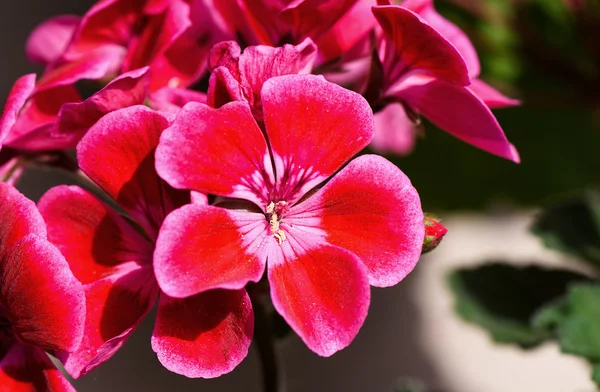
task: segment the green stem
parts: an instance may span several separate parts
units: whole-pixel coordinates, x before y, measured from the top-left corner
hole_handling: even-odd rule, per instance
[[[259,354],[263,376],[264,392],[279,392],[279,372],[276,354],[274,344],[273,335],[264,304],[256,287],[253,287],[248,289],[253,307],[255,320],[254,339]]]

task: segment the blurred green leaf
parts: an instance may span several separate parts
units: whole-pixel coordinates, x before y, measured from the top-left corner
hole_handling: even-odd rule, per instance
[[[545,208],[537,217],[532,227],[532,231],[541,238],[546,246],[575,256],[584,259],[596,267],[600,267],[600,194],[589,191],[580,196],[568,198],[555,203]]]
[[[465,320],[477,324],[487,330],[495,341],[502,343],[513,343],[525,348],[534,346],[551,337],[553,333],[542,324],[532,324],[533,317],[539,309],[563,295],[571,282],[590,280],[580,274],[561,270],[551,270],[533,266],[522,268],[496,263],[491,263],[471,269],[458,269],[449,275],[449,284],[455,296],[457,313]]]

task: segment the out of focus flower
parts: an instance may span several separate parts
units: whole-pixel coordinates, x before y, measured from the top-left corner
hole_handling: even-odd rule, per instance
[[[3,391],[53,391],[75,391],[56,368],[44,350],[75,351],[82,340],[85,313],[85,300],[82,285],[73,275],[61,253],[47,240],[45,224],[34,203],[8,184],[0,183],[0,279],[0,386]]]
[[[152,346],[162,364],[171,371],[191,377],[217,377],[232,370],[247,354],[253,330],[253,317],[249,298],[244,290],[214,290],[184,299],[175,299],[161,292],[155,279],[152,265],[155,240],[164,217],[172,210],[190,202],[190,192],[175,190],[158,177],[154,168],[154,152],[161,133],[169,124],[169,117],[142,106],[134,106],[107,114],[92,127],[76,148],[80,168],[125,212],[125,217],[88,192],[76,186],[60,186],[47,191],[38,204],[48,226],[49,238],[63,253],[75,275],[84,284],[87,310],[83,342],[77,352],[61,354],[66,368],[75,378],[85,374],[109,359],[125,342],[158,300],[158,312],[152,339]]]
[[[418,115],[422,115],[439,127],[460,139],[490,153],[518,162],[520,158],[513,145],[509,143],[503,131],[489,108],[515,105],[516,101],[508,99],[489,86],[474,78],[479,74],[479,65],[475,51],[465,35],[456,27],[437,14],[430,1],[410,0],[405,4],[420,12],[422,16],[404,7],[388,5],[374,7],[373,12],[382,30],[379,45],[378,61],[372,68],[371,79],[366,94],[376,109],[376,130],[373,148],[405,154],[412,150],[419,123]]]
[[[345,347],[352,341],[365,319],[370,300],[369,284],[381,287],[396,285],[413,269],[420,255],[424,233],[423,216],[418,195],[407,177],[395,166],[381,157],[369,155],[356,158],[318,190],[313,189],[330,177],[370,142],[373,132],[372,112],[366,101],[359,95],[313,75],[289,75],[267,79],[261,90],[264,130],[257,124],[247,102],[232,102],[215,109],[205,105],[190,103],[184,107],[174,122],[163,134],[156,153],[158,174],[174,187],[246,201],[245,210],[190,203],[170,213],[165,220],[158,236],[155,254],[155,273],[160,286],[167,295],[184,298],[215,289],[239,289],[262,278],[267,265],[271,294],[275,308],[314,352],[326,357]]]

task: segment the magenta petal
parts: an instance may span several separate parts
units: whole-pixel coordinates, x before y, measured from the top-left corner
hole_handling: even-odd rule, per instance
[[[522,103],[518,100],[514,99],[505,96],[491,86],[479,79],[474,79],[468,87],[476,96],[480,99],[490,108],[502,108],[516,106],[520,105]]]
[[[47,65],[58,59],[64,52],[81,20],[80,16],[70,15],[60,15],[47,20],[36,27],[29,36],[26,45],[27,56],[30,61],[43,65]]]
[[[48,227],[48,238],[61,252],[65,257],[76,278],[84,284],[91,283],[115,273],[118,269],[120,264],[126,262],[134,262],[138,264],[150,264],[152,260],[153,245],[133,228],[127,221],[90,193],[76,186],[66,186],[62,185],[51,189],[43,195],[38,204],[39,209]]]
[[[19,241],[7,251],[0,263],[0,284],[1,302],[15,334],[19,339],[32,345],[48,349],[72,351],[78,348],[82,338],[85,313],[85,303],[82,285],[73,275],[61,253],[48,241],[34,234],[30,234]]]
[[[307,191],[331,175],[372,140],[373,132],[373,113],[366,100],[358,94],[326,81],[322,77],[311,75],[289,75],[269,79],[264,85],[262,93],[265,126],[272,149],[281,195],[288,202],[296,201]]]
[[[380,111],[374,114],[375,122],[375,132],[371,147],[378,152],[392,152],[401,155],[405,155],[411,152],[414,148],[416,136],[416,126],[408,116],[405,109],[401,103],[397,102],[393,102],[388,104]]]
[[[443,17],[436,11],[432,0],[404,0],[401,5],[406,8],[416,13],[426,21],[429,25],[435,29],[457,49],[465,61],[469,70],[469,74],[472,78],[476,78],[480,72],[480,65],[477,53],[470,40],[466,34],[457,26]]]
[[[20,193],[17,189],[10,185],[4,183],[0,183],[0,222],[0,260],[9,252],[12,247],[25,236],[29,234],[34,234],[42,238],[46,238],[46,226],[42,217],[33,202]]]
[[[229,69],[224,66],[218,66],[212,73],[209,80],[209,85],[207,93],[207,104],[212,107],[218,108],[230,102],[237,101],[246,101],[239,80],[234,77]]]
[[[399,6],[377,6],[373,8],[373,13],[387,37],[396,48],[396,56],[392,59],[384,59],[384,67],[387,74],[393,74],[396,68],[401,68],[403,75],[410,70],[419,72],[457,84],[468,85],[470,81],[467,66],[461,55],[450,42],[413,12]],[[396,81],[391,79],[391,83]]]
[[[73,148],[89,128],[97,122],[104,115],[115,110],[144,103],[148,87],[148,68],[147,67],[126,73],[113,80],[101,90],[82,102],[66,103],[61,107],[53,133],[58,137],[70,137],[73,142]]]
[[[207,103],[207,98],[206,94],[188,89],[164,87],[150,94],[148,100],[151,107],[160,111],[175,114],[179,112],[183,106],[189,102]]]
[[[300,1],[287,1],[287,7],[281,11],[280,18],[291,27],[295,39],[301,39],[309,37],[315,40],[336,23],[354,4],[358,0],[302,0]]]
[[[77,156],[81,168],[89,177],[112,197],[145,228],[152,237],[151,231],[156,231],[156,227],[164,218],[165,213],[182,204],[177,198],[185,196],[172,191],[157,175],[154,166],[154,151],[157,145],[162,131],[169,125],[169,118],[144,106],[133,106],[112,112],[104,116],[92,127],[77,146]]]
[[[483,101],[474,95],[468,88],[457,86],[435,80],[428,83],[407,87],[402,93],[402,99],[437,126],[458,138],[483,150],[518,163],[519,157],[517,152],[513,145],[509,143],[502,129],[493,114]]]
[[[254,328],[254,319],[250,299],[245,290],[214,290],[183,299],[175,299],[162,294],[159,303],[156,323],[152,338],[152,348],[157,354],[159,360],[167,369],[190,378],[214,378],[230,372],[247,356]]]
[[[247,83],[250,91],[251,97],[247,97],[255,108],[260,108],[260,94],[264,83],[269,79],[277,76],[293,74],[301,74],[310,73],[317,54],[317,49],[314,43],[310,39],[306,39],[297,46],[291,45],[285,45],[276,48],[268,46],[252,46],[245,49],[243,53],[239,58],[239,68],[241,77],[245,83]]]
[[[3,352],[3,356],[0,360],[0,386],[2,391],[11,392],[75,392],[75,390],[67,380],[54,365],[43,350],[29,346],[23,345],[15,342]]]
[[[392,163],[377,155],[364,155],[353,160],[318,191],[303,202],[293,207],[285,221],[297,229],[302,227],[319,229],[324,232],[326,241],[354,253],[366,266],[370,285],[385,287],[395,285],[411,272],[420,257],[424,234],[423,214],[418,194],[406,175]]]
[[[15,83],[9,93],[0,122],[0,150],[4,140],[17,120],[19,113],[35,88],[36,74],[29,74],[19,78]]]
[[[358,332],[366,317],[370,300],[370,290],[366,270],[356,255],[337,247],[325,244],[311,243],[308,248],[296,244],[292,249],[289,244],[294,238],[288,238],[281,247],[273,247],[273,252],[278,254],[269,256],[268,276],[271,289],[271,295],[275,308],[312,351],[322,356],[329,356],[349,345]]]
[[[231,210],[199,204],[190,204],[177,209],[167,216],[160,230],[154,255],[154,267],[156,278],[162,290],[170,296],[181,298],[217,288],[232,289],[242,289],[249,281],[257,282],[263,275],[268,251],[268,222],[262,214]]]
[[[214,109],[202,104],[190,103],[183,108],[173,123],[162,135],[156,153],[156,168],[160,176],[176,189],[190,189],[210,194],[247,199],[256,203],[262,207],[266,207],[268,190],[265,185],[273,181],[266,142],[246,103],[232,102],[218,109]]]
[[[129,266],[116,273],[85,285],[86,310],[85,328],[82,342],[78,350],[70,354],[62,353],[60,357],[67,371],[75,378],[88,373],[109,359],[126,341],[153,306],[156,301],[159,291],[152,275],[151,267],[133,267]]]

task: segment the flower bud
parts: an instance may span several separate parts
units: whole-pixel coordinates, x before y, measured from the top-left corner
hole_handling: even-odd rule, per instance
[[[426,213],[424,219],[425,231],[425,235],[422,250],[422,254],[428,253],[436,248],[439,244],[446,233],[449,230],[440,223],[440,219],[436,216],[432,214]]]

